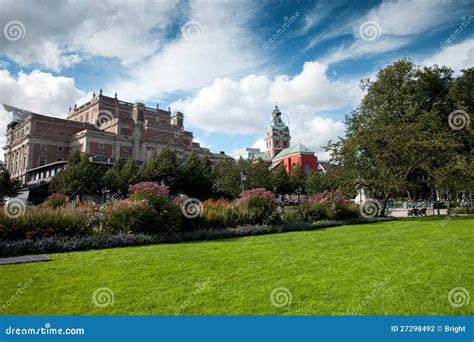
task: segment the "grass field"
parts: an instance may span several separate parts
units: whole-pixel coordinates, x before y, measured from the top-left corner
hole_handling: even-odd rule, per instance
[[[439,218],[428,218],[338,227],[322,230],[200,242],[111,249],[50,255],[54,262],[0,266],[0,310],[2,315],[19,314],[58,315],[64,314],[125,315],[149,314],[154,315],[195,314],[274,314],[279,315],[298,314],[429,315],[433,314],[460,315],[474,314],[474,276],[472,264],[474,260],[474,219],[458,218],[451,220],[443,227]],[[470,303],[457,309],[448,303],[448,292],[455,287],[466,288],[473,298]],[[100,287],[107,287],[115,300],[104,308],[94,305],[93,292]],[[273,290],[282,293],[272,297]]]

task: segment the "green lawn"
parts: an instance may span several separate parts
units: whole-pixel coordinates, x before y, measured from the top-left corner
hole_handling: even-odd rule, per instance
[[[472,264],[474,260],[474,220],[466,218],[452,219],[443,227],[440,220],[428,218],[338,227],[316,231],[298,232],[213,241],[124,248],[50,255],[54,262],[0,266],[0,311],[6,302],[1,314],[27,314],[58,315],[62,314],[127,315],[148,314],[153,315],[194,314],[338,314],[396,315],[400,314],[445,315],[474,314],[474,277]],[[470,292],[472,302],[459,308],[452,307],[448,301],[448,292],[454,287],[462,287]],[[110,288],[114,295],[114,302],[106,307],[97,307],[92,300],[93,292],[100,287]],[[291,293],[291,303],[282,307],[273,306],[270,299],[273,289],[282,287]],[[17,289],[31,278],[33,282],[19,295]]]

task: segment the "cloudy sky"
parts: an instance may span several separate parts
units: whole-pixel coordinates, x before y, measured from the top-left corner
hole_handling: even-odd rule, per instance
[[[185,129],[193,131],[197,141],[214,151],[224,150],[231,155],[242,147],[260,146],[276,101],[291,129],[293,143],[300,142],[315,149],[320,159],[328,158],[320,147],[344,134],[343,118],[359,103],[362,94],[358,85],[361,78],[373,78],[378,69],[400,58],[407,57],[421,65],[443,64],[457,71],[474,65],[474,4],[472,0],[364,1],[343,0],[337,1],[285,0],[263,1],[125,1],[1,0],[0,8],[0,102],[43,114],[64,117],[69,107],[86,101],[101,88],[110,96],[117,92],[120,100],[144,102],[151,107],[160,106],[183,111],[185,115]],[[2,128],[12,119],[2,108],[0,113]],[[4,144],[5,138],[2,132],[0,142]]]

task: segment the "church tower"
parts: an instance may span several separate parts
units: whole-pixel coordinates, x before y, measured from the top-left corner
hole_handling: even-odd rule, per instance
[[[272,121],[267,130],[265,139],[266,147],[266,154],[271,158],[275,157],[279,153],[284,149],[290,147],[290,139],[291,139],[288,126],[282,121],[281,117],[281,113],[277,105],[276,106],[272,113]]]

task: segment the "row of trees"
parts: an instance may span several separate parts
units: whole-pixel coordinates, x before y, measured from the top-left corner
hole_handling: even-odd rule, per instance
[[[120,192],[126,194],[129,185],[143,181],[149,181],[162,182],[168,186],[172,194],[184,193],[189,196],[202,199],[213,198],[235,198],[245,188],[264,188],[281,194],[298,192],[312,194],[326,190],[334,190],[334,173],[318,174],[312,173],[307,176],[302,172],[301,168],[296,167],[291,175],[288,175],[283,167],[279,168],[276,172],[271,172],[268,168],[268,164],[260,160],[254,163],[248,160],[241,159],[236,162],[232,160],[222,160],[212,165],[208,158],[200,156],[193,152],[182,165],[171,148],[165,147],[142,165],[138,167],[132,159],[126,160],[118,159],[111,168],[92,163],[87,156],[78,154],[72,155],[68,161],[68,167],[55,177],[50,186],[50,190],[70,195],[99,195],[104,188],[114,193]],[[241,182],[241,171],[246,172],[246,180]]]
[[[400,60],[379,71],[375,81],[364,80],[361,87],[367,92],[359,106],[345,121],[347,129],[345,138],[334,143],[330,142],[327,148],[332,154],[333,160],[341,167],[340,184],[349,189],[360,187],[367,189],[371,197],[382,199],[384,208],[390,197],[400,196],[436,198],[438,193],[471,192],[473,188],[473,134],[470,124],[474,107],[474,67],[463,71],[459,77],[454,77],[452,69],[437,66],[420,68],[408,60]]]

